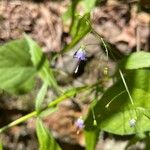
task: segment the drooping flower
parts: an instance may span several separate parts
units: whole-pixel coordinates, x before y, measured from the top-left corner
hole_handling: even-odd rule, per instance
[[[81,61],[83,61],[87,60],[87,56],[85,50],[85,46],[83,45],[79,48],[80,49],[76,51],[73,57],[77,59],[78,61],[74,72],[77,73],[78,72]]]
[[[82,118],[78,118],[75,122],[76,127],[80,129],[83,129],[84,127],[84,120]]]
[[[130,127],[135,127],[136,123],[136,120],[135,119],[131,119],[129,122]]]
[[[79,50],[76,51],[73,57],[76,58],[80,61],[88,60],[87,59],[86,53],[83,47],[80,47]]]

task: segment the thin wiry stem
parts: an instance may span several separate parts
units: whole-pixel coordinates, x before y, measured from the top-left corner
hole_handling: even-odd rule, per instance
[[[104,41],[102,37],[100,38],[105,48],[106,55],[107,57],[107,61],[108,59],[108,51],[107,46]]]
[[[128,87],[126,83],[125,79],[121,70],[119,68],[119,72],[124,85],[127,92],[132,105],[134,105],[134,103],[131,95]],[[92,29],[93,33],[95,33],[101,40],[105,48],[106,54],[108,59],[108,51],[107,46],[104,41],[102,37],[93,29],[93,31]]]
[[[118,97],[127,91],[125,90],[123,91],[122,91],[111,99],[108,104],[107,103],[105,107],[108,108],[113,101]]]
[[[119,72],[124,85],[127,92],[132,105],[134,105],[134,103],[132,97],[130,93],[127,85],[125,79],[121,70],[119,68]]]
[[[95,124],[97,127],[97,123],[95,115],[94,110],[95,109],[91,108],[93,117],[94,122],[94,126]]]

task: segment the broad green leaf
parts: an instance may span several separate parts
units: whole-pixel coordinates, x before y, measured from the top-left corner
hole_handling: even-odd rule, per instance
[[[62,16],[63,22],[65,22],[69,19],[71,18],[72,10],[71,4],[70,6],[69,4],[67,11],[65,13],[64,12]]]
[[[3,146],[1,141],[0,144],[0,150],[3,150]]]
[[[142,52],[137,52],[133,53],[125,58],[123,60],[120,64],[120,68],[129,69],[133,69],[146,68],[150,67],[150,53],[148,52],[140,51]]]
[[[150,110],[143,110],[144,115],[148,118],[150,119]]]
[[[74,25],[76,22],[77,21],[76,18],[77,11],[76,10],[78,3],[79,5],[80,0],[74,0],[76,1],[72,0],[71,5],[71,22],[70,29],[69,33],[72,33],[73,28],[74,30]]]
[[[92,110],[94,105],[95,105],[95,103],[97,99],[96,97],[91,104],[90,108],[92,112],[93,118],[93,126],[90,128],[86,128],[85,126],[84,132],[86,144],[86,150],[94,150],[96,146],[97,142],[99,138],[100,129],[98,127],[97,129],[96,123],[97,125],[95,118],[94,120],[95,116],[95,112]],[[99,90],[98,88],[97,90]]]
[[[145,114],[145,112],[150,111],[150,70],[146,69],[143,69],[139,70],[133,70],[128,72],[125,77],[125,80],[130,92],[132,98],[134,103],[134,105],[132,105],[123,83],[121,79],[115,84],[105,92],[101,99],[97,101],[93,108],[95,115],[97,123],[97,127],[105,131],[116,134],[123,135],[127,135],[144,132],[146,131],[150,131],[150,118],[148,118]],[[86,122],[86,129],[89,130],[93,127],[93,119],[92,112],[90,111],[87,117]],[[131,127],[129,121],[130,123],[131,119],[135,119],[136,121],[135,126]]]
[[[47,82],[44,82],[39,92],[38,92],[35,105],[37,113],[38,112],[40,112],[42,108],[41,109],[42,103],[46,95],[48,86]]]
[[[85,130],[84,132],[86,143],[86,150],[94,150],[97,142],[98,140],[100,130],[96,127],[92,127],[94,128],[91,128],[91,130]]]
[[[67,11],[62,15],[63,21],[66,21],[71,18],[72,22],[71,24],[73,24],[75,19],[76,12],[76,8],[79,3],[81,0],[74,0],[76,1],[72,0],[71,5],[69,5]]]
[[[72,29],[71,33],[73,37],[73,38],[70,44],[63,49],[62,52],[65,52],[69,50],[77,44],[85,35],[91,31],[91,27],[89,23],[90,21],[90,14],[89,13],[85,14],[83,17],[77,16],[76,17],[76,21],[73,26]],[[88,19],[89,21],[89,22],[87,21]]]
[[[0,89],[6,90],[8,92],[15,94],[22,94],[27,92],[33,88],[34,84],[33,76],[34,77],[36,73],[36,68],[32,65],[30,54],[28,50],[28,46],[25,40],[14,40],[16,41],[9,42],[0,47]]]
[[[147,137],[144,139],[145,145],[145,149],[143,150],[149,150],[150,148],[150,137],[149,133],[147,133]]]
[[[75,19],[75,21],[72,27],[71,34],[73,38],[77,37],[78,36],[82,36],[80,35],[84,36],[83,35],[91,30],[91,27],[89,23],[90,23],[90,13],[86,13],[85,15],[81,17],[80,15],[76,15],[74,19]]]
[[[39,118],[37,118],[36,125],[36,131],[40,147],[39,146],[39,150],[61,150],[61,149],[58,144],[57,144],[55,140],[52,136],[48,129],[47,129]]]
[[[29,36],[25,35],[25,38],[29,46],[30,53],[31,55],[31,59],[34,65],[37,69],[38,71],[39,69],[39,75],[43,81],[48,83],[48,85],[52,86],[56,91],[58,88],[57,83],[55,79],[52,71],[49,65],[49,63],[44,54],[43,54],[41,49],[36,42],[33,41]]]
[[[82,1],[84,8],[84,12],[86,13],[91,11],[94,7],[95,6],[96,0],[84,0]]]

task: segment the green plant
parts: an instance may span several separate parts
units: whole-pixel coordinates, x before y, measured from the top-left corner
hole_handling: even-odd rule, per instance
[[[86,141],[86,150],[93,150],[98,139],[100,131],[106,131],[114,134],[121,135],[142,134],[150,131],[150,79],[149,81],[150,75],[150,54],[147,52],[141,52],[132,53],[132,54],[122,59],[118,66],[118,70],[114,76],[118,79],[108,90],[100,90],[104,94],[101,96],[95,96],[90,106],[89,111],[86,117],[84,130]],[[42,122],[42,113],[47,110],[51,110],[51,114],[56,109],[58,104],[66,99],[85,91],[95,91],[100,85],[102,81],[98,81],[92,85],[86,85],[82,87],[74,88],[68,90],[64,92],[62,92],[53,74],[53,69],[49,67],[49,62],[42,52],[41,48],[28,36],[26,34],[23,39],[14,41],[7,43],[0,47],[0,89],[4,90],[12,94],[23,94],[28,92],[33,89],[35,78],[40,78],[43,84],[37,95],[35,105],[35,111],[32,112],[20,118],[1,128],[0,129],[0,133],[1,133],[10,128],[23,122],[32,117],[36,117],[36,130],[41,150],[59,150],[61,149],[54,139],[52,135]],[[63,49],[60,53],[66,53],[82,39],[87,33],[91,32],[98,38],[105,48],[107,59],[112,50],[107,47],[107,44],[92,27],[90,21],[90,14],[86,13],[83,17],[77,15],[77,19],[72,23],[71,32],[73,38],[70,44]],[[58,97],[45,107],[41,107],[48,88],[51,87]],[[147,135],[145,139],[149,139]]]

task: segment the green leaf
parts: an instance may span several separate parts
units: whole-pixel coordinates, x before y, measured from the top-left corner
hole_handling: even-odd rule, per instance
[[[87,128],[87,125],[84,129],[84,132],[86,144],[86,150],[94,150],[96,146],[97,142],[99,138],[100,129],[99,128],[98,129],[96,125],[97,123],[95,119],[94,120],[95,116],[95,112],[92,110],[94,105],[95,105],[95,103],[97,99],[97,97],[91,104],[90,108],[92,112],[93,118],[92,122],[91,123],[93,126],[91,128]],[[99,90],[98,88],[97,90]]]
[[[125,80],[130,92],[132,98],[134,103],[134,105],[132,105],[123,83],[121,79],[115,84],[105,92],[101,99],[97,101],[97,103],[93,106],[93,110],[94,110],[97,123],[97,127],[105,131],[116,134],[123,135],[127,135],[144,132],[146,131],[150,131],[150,118],[148,118],[145,114],[145,112],[150,111],[150,70],[146,69],[143,69],[139,70],[133,70],[128,72],[125,77]],[[86,129],[89,130],[93,127],[93,119],[92,112],[90,111],[87,117],[86,122]],[[135,119],[136,120],[135,127],[131,127],[129,123],[131,119]]]
[[[69,5],[67,11],[63,13],[62,18],[64,23],[65,22],[67,21],[67,20],[71,18],[72,11],[71,7],[72,9],[71,5]]]
[[[84,11],[85,13],[89,12],[95,7],[96,1],[97,0],[83,0],[82,2],[84,7]]]
[[[144,115],[148,118],[150,119],[150,110],[143,110]]]
[[[43,54],[41,49],[36,42],[33,41],[29,36],[25,35],[25,38],[27,42],[29,45],[30,52],[31,56],[31,59],[34,65],[37,69],[39,71],[39,75],[43,81],[48,83],[48,85],[52,86],[57,92],[58,88],[57,83],[55,79],[52,71],[49,65],[49,63],[44,54]]]
[[[34,80],[33,79],[36,73],[36,69],[32,64],[32,63],[30,59],[30,54],[28,50],[28,46],[25,40],[14,40],[16,41],[9,42],[2,46],[0,46],[0,88],[9,92],[13,94],[23,94],[29,91],[33,88],[34,84]]]
[[[86,128],[84,132],[86,143],[86,150],[94,150],[97,142],[98,140],[100,130],[96,127],[94,127],[90,130],[86,130]]]
[[[70,17],[72,21],[71,25],[72,24],[73,24],[75,19],[76,9],[77,6],[81,0],[75,0],[77,1],[72,0],[71,5],[69,5],[67,11],[62,15],[63,21],[67,21]]]
[[[127,69],[133,69],[146,68],[150,67],[150,53],[148,52],[140,51],[142,52],[137,52],[133,53],[127,57],[123,59],[121,63],[120,64],[120,68]]]
[[[65,52],[69,50],[77,44],[85,35],[91,31],[91,27],[89,23],[90,21],[90,14],[88,13],[86,14],[82,17],[78,16],[77,15],[75,21],[76,19],[76,21],[73,25],[71,32],[71,36],[72,34],[73,38],[70,44],[63,49],[62,52]],[[87,21],[88,19],[89,21],[89,22]]]
[[[38,93],[36,100],[35,107],[36,107],[36,111],[39,112],[40,112],[42,108],[41,109],[42,103],[46,95],[48,86],[47,82],[44,82],[39,92]]]
[[[76,16],[77,13],[76,9],[80,1],[81,0],[74,0],[76,1],[72,0],[71,5],[71,22],[70,29],[69,33],[71,33],[75,23],[77,22],[75,21],[77,21],[75,16]]]
[[[72,28],[71,33],[72,37],[74,38],[78,36],[80,37],[84,36],[85,32],[87,34],[91,29],[91,27],[89,23],[90,23],[90,13],[85,13],[87,14],[83,14],[85,15],[81,17],[80,15],[76,15],[75,17],[75,21]]]
[[[0,144],[0,150],[3,150],[3,146],[1,141]]]
[[[58,144],[57,144],[55,140],[52,136],[48,129],[47,129],[39,118],[37,118],[36,125],[36,131],[40,147],[39,150],[61,150],[61,149]]]

